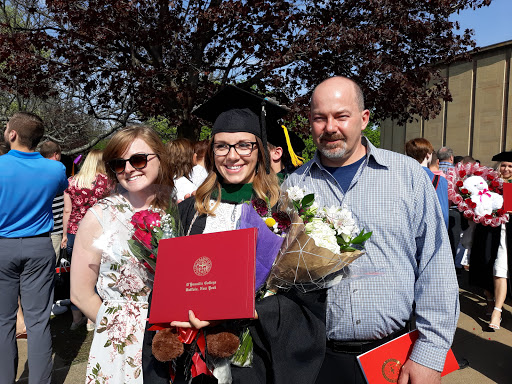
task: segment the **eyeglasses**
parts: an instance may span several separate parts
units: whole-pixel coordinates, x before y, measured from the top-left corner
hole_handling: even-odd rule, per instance
[[[156,154],[152,153],[148,154],[144,153],[133,154],[129,159],[121,159],[123,158],[114,159],[108,162],[109,166],[114,173],[119,174],[124,172],[127,160],[131,165],[131,166],[137,170],[143,169],[147,166],[148,160],[148,156],[155,155],[153,156],[160,157]]]
[[[225,156],[229,154],[232,147],[239,156],[250,156],[257,142],[240,142],[232,145],[231,144],[219,143],[213,143],[213,149],[215,156]]]

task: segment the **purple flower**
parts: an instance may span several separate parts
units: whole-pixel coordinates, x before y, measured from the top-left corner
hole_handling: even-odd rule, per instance
[[[282,211],[277,211],[279,212],[275,212],[272,214],[272,218],[277,222],[278,229],[284,232],[288,231],[288,228],[289,230],[291,224],[291,220],[290,216],[286,213]]]
[[[255,211],[261,216],[266,216],[268,212],[268,206],[265,200],[261,199],[262,198],[258,198],[253,200],[252,201],[252,205]]]

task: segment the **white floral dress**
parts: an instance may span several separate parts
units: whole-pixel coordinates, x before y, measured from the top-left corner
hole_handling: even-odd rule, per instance
[[[148,307],[148,297],[152,289],[153,275],[130,253],[128,243],[131,227],[130,221],[134,211],[128,201],[118,194],[100,201],[98,205],[101,209],[100,213],[92,209],[102,226],[104,233],[92,244],[102,250],[100,269],[96,288],[103,301],[96,318],[96,327],[88,361],[86,383],[97,384],[128,383],[143,383],[142,366],[142,347]]]

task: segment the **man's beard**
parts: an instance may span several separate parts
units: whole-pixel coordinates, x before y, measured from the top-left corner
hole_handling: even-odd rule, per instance
[[[335,134],[333,135],[329,135],[321,134],[319,138],[319,144],[318,149],[323,156],[330,159],[340,159],[346,154],[347,150],[347,144],[343,136]],[[328,136],[328,138],[336,140],[342,140],[341,144],[337,143],[332,144],[328,142],[322,145],[322,139],[324,136]]]

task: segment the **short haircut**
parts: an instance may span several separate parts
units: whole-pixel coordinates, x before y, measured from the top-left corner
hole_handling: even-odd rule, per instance
[[[433,151],[432,153],[432,157],[431,162],[434,163],[438,160],[438,157],[436,151]]]
[[[448,160],[452,157],[454,156],[453,150],[451,148],[447,147],[441,147],[437,152],[437,157],[438,157],[440,161],[444,161]]]
[[[194,142],[194,152],[196,155],[198,160],[199,159],[203,159],[205,156],[208,148],[209,142],[209,140],[205,140],[207,139],[199,141]]]
[[[433,153],[434,149],[431,143],[427,139],[421,138],[416,138],[408,141],[405,145],[405,151],[408,156],[413,158],[419,162],[423,162],[427,155]]]
[[[473,156],[467,155],[469,156],[464,156],[461,161],[463,164],[474,163],[479,162],[472,157]]]
[[[44,135],[44,125],[42,119],[35,114],[27,112],[17,112],[8,121],[9,130],[15,130],[19,138],[19,143],[23,146],[29,148],[30,150],[34,150]]]
[[[43,157],[48,158],[50,158],[55,154],[61,155],[61,150],[60,145],[52,141],[46,141],[41,144],[39,151]]]

